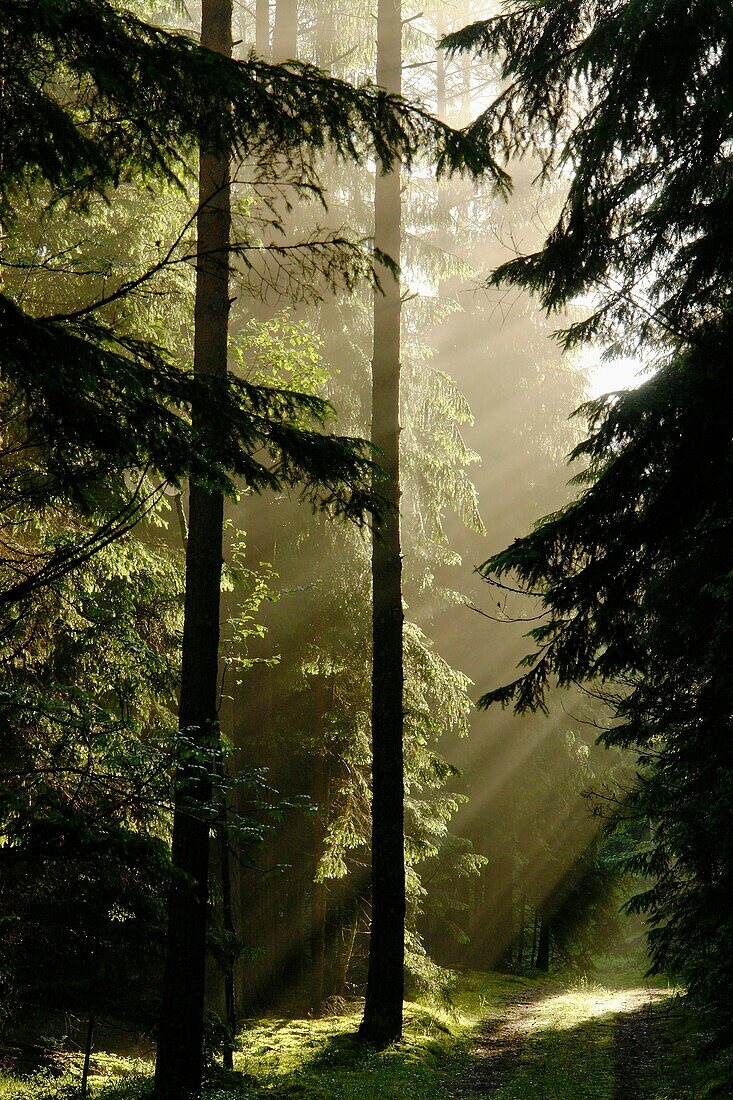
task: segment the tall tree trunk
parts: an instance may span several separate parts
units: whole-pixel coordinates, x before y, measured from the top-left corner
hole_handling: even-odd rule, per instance
[[[447,110],[446,69],[445,51],[438,49],[436,53],[436,116],[442,120],[446,120]],[[445,35],[445,24],[442,4],[439,4],[436,10],[436,29],[439,40]]]
[[[86,1100],[88,1093],[88,1084],[94,1033],[95,1023],[95,1016],[93,1011],[89,1014],[87,1030],[80,1093],[80,1100]]]
[[[256,0],[255,9],[255,51],[258,56],[266,60],[270,57],[270,5],[269,0]]]
[[[470,55],[467,52],[462,59],[462,88],[460,125],[465,126],[471,121],[472,111],[472,68]]]
[[[400,285],[391,273],[383,268],[379,273],[384,293],[375,293],[372,381],[372,440],[382,450],[380,461],[389,479],[380,489],[392,507],[374,531],[372,550],[373,610],[372,727],[372,912],[366,1004],[360,1034],[369,1041],[383,1046],[401,1036],[404,983],[404,933],[405,909],[403,711],[403,617],[401,585],[399,436],[400,374]],[[401,92],[401,0],[378,0],[377,82],[390,93]],[[375,246],[399,263],[401,224],[400,170],[397,165],[389,173],[377,175],[375,193]]]
[[[361,905],[361,896],[357,891],[344,906],[346,916],[342,929],[342,940],[336,962],[334,983],[332,992],[335,996],[344,997],[347,991],[348,974],[356,940],[359,924]]]
[[[218,661],[223,511],[223,496],[193,482],[190,487],[179,726],[189,751],[177,772],[172,845],[173,874],[170,893],[167,947],[154,1091],[158,1100],[180,1100],[200,1092],[203,1068],[203,1027],[212,785],[210,772],[218,756]],[[194,353],[194,372],[214,379],[226,379],[229,300],[230,181],[228,156],[202,147],[200,155]],[[203,0],[201,44],[231,56],[231,0]]]
[[[537,937],[539,920],[537,910],[535,910],[533,924],[533,934],[530,961],[530,966],[536,966],[536,961]]]
[[[276,4],[272,50],[274,63],[278,64],[297,57],[297,0],[277,0]]]
[[[317,747],[320,741],[320,750],[316,748],[314,796],[318,811],[313,817],[313,875],[311,881],[311,934],[310,938],[311,956],[311,1010],[317,1015],[322,1009],[325,985],[326,939],[326,929],[328,894],[326,883],[315,879],[324,849],[324,839],[329,822],[331,782],[331,759],[325,739],[326,691],[326,677],[317,676],[312,688],[314,729],[314,741]]]
[[[522,886],[520,894],[520,900],[519,904],[520,912],[519,929],[517,951],[517,966],[521,967],[524,960],[524,949],[526,930],[526,888]]]
[[[316,21],[315,32],[315,62],[318,67],[326,69],[330,66],[333,53],[334,31],[333,25],[334,17],[334,5],[333,0],[327,3],[321,0],[317,6],[315,17]]]
[[[536,965],[538,970],[546,973],[549,969],[550,935],[550,927],[551,923],[548,917],[542,916],[540,922],[539,936],[538,940]]]
[[[227,1031],[223,1054],[224,1069],[233,1070],[233,1043],[237,1027],[235,973],[236,951],[237,938],[233,912],[231,865],[228,828],[227,781],[224,764],[220,757],[217,769],[221,785],[217,834],[222,900],[222,923],[226,941],[226,951],[223,962],[223,972],[225,1003],[225,1016]]]

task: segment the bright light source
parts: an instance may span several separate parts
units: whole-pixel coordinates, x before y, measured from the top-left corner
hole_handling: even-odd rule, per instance
[[[576,365],[587,377],[587,396],[594,398],[611,391],[634,388],[640,385],[648,376],[643,363],[639,359],[622,357],[608,361],[602,358],[602,352],[595,348],[586,348],[577,355]]]

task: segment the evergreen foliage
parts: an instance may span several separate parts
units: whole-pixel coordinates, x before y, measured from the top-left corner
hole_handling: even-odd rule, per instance
[[[39,5],[22,2],[3,5],[2,85],[4,110],[0,156],[0,217],[11,238],[18,205],[27,189],[43,182],[51,204],[64,199],[83,204],[130,178],[186,183],[192,154],[199,143],[234,149],[263,172],[287,148],[296,174],[291,182],[300,193],[320,192],[315,170],[318,156],[326,146],[345,158],[362,160],[371,149],[386,167],[395,155],[407,162],[428,146],[444,167],[479,172],[484,168],[473,144],[421,110],[369,86],[359,90],[305,65],[278,68],[256,60],[232,61],[203,48],[185,34],[164,31],[104,1],[49,0]],[[374,469],[364,445],[322,432],[331,409],[319,399],[251,387],[232,379],[225,385],[192,378],[158,346],[97,317],[100,308],[133,292],[152,275],[149,271],[68,312],[46,316],[27,315],[18,303],[2,296],[4,419],[13,426],[9,450],[12,500],[21,495],[33,509],[52,499],[82,501],[103,474],[146,469],[177,485],[186,474],[232,491],[231,475],[241,476],[257,490],[304,480],[305,494],[354,518],[378,503],[369,486]],[[5,599],[11,602],[84,559],[90,545],[57,551],[39,568],[15,566],[22,579],[8,582]],[[146,496],[128,494],[107,509],[115,533],[123,532],[144,510]],[[22,557],[11,544],[3,560],[9,571]],[[35,463],[23,470],[12,459],[31,450]],[[203,411],[192,430],[187,414],[194,404]],[[103,544],[112,535],[103,522],[98,541]],[[251,457],[264,443],[266,463]]]
[[[2,760],[0,921],[2,928],[3,1011],[27,1022],[53,1011],[91,1014],[149,1031],[155,1019],[169,857],[165,837],[170,798],[170,772],[175,756],[175,705],[183,580],[178,563],[163,548],[153,549],[130,536],[100,551],[81,569],[25,601],[26,615],[3,645],[0,754]]]
[[[57,195],[70,193],[80,198],[117,184],[128,175],[175,179],[188,177],[188,157],[200,144],[237,150],[263,165],[287,148],[306,174],[303,185],[314,184],[311,169],[317,154],[327,148],[350,160],[361,160],[371,147],[386,168],[395,157],[408,164],[418,151],[431,147],[440,166],[480,173],[488,166],[473,144],[420,109],[374,87],[360,88],[326,76],[310,65],[273,66],[252,57],[244,61],[230,60],[198,45],[190,36],[161,29],[104,0],[45,0],[39,5],[26,0],[4,0],[0,13],[4,29],[3,71],[5,113],[0,156],[0,211],[6,221],[15,192],[38,178],[47,180]]]
[[[269,916],[242,916],[264,953],[249,970],[271,970],[278,955],[285,957],[283,983],[300,991],[318,962],[308,915],[297,912],[301,900],[327,895],[326,936],[347,944],[358,898],[359,932],[368,909],[362,886],[369,793],[364,756],[368,729],[363,692],[368,683],[369,646],[361,625],[369,615],[366,545],[361,535],[331,529],[281,501],[243,499],[241,513],[259,557],[275,561],[285,596],[268,617],[269,633],[262,651],[277,650],[281,658],[275,670],[256,669],[239,699],[254,695],[265,717],[243,730],[240,715],[237,738],[272,768],[274,786],[291,792],[308,790],[319,806],[305,851],[295,824],[296,837],[272,838],[261,858],[262,865],[289,862],[279,879],[272,878],[269,891],[282,901],[262,902],[265,912],[286,910],[291,923],[266,932]],[[401,278],[407,286],[415,278],[430,286],[427,292],[403,292],[401,438],[406,595],[410,608],[407,634],[427,639],[415,624],[425,625],[443,597],[456,595],[436,580],[437,568],[459,564],[444,529],[446,515],[456,514],[473,527],[480,528],[474,488],[464,467],[478,460],[461,436],[464,426],[471,423],[470,409],[454,381],[434,365],[426,333],[457,307],[436,297],[439,280],[466,269],[457,258],[439,248],[430,237],[437,218],[437,187],[431,170],[417,163],[413,173],[404,173],[405,263]],[[310,307],[268,283],[265,304],[253,303],[259,320],[251,320],[252,303],[244,298],[233,305],[234,340],[249,378],[276,381],[284,377],[260,363],[260,349],[269,349],[274,334],[288,346],[288,384],[300,388],[309,371],[289,337],[304,313],[322,362],[309,381],[334,402],[349,433],[366,434],[369,414],[368,381],[372,339],[372,292],[368,284]],[[374,172],[370,164],[355,167],[328,159],[319,176],[328,193],[327,227],[359,239],[372,232]],[[373,70],[375,41],[369,21],[358,22],[336,10],[327,30],[335,72],[354,81]],[[426,962],[418,936],[421,869],[413,862],[408,877],[408,968],[424,983],[442,984],[446,975]],[[313,57],[312,31],[326,15],[328,4],[299,5],[298,53]],[[424,727],[430,745],[452,729],[450,694],[435,693],[433,721]],[[285,243],[312,235],[311,210],[299,207],[281,217]],[[329,838],[351,823],[342,836],[357,840],[345,863],[328,863]],[[408,639],[405,670],[409,686],[429,679]],[[411,821],[410,842],[429,842],[427,813]],[[266,1004],[278,1003],[282,990],[254,980],[253,985]],[[363,980],[357,936],[349,987]],[[411,734],[407,746],[408,783],[416,785]],[[431,675],[442,682],[443,661],[433,650]],[[243,12],[239,30],[245,41],[251,39],[251,22]],[[439,799],[433,774],[421,800]],[[330,870],[327,881],[315,872],[319,862]],[[446,769],[440,785],[454,784],[451,769]],[[440,839],[452,849],[453,840],[442,830]],[[325,989],[342,991],[340,977]],[[353,810],[353,818],[339,819],[343,808]],[[453,794],[445,796],[445,807],[454,810]],[[414,47],[408,25],[404,28],[410,48]],[[291,753],[296,753],[299,767],[290,766]],[[432,41],[421,51],[434,56]],[[445,861],[455,870],[461,859]],[[464,683],[462,705],[469,704]]]
[[[731,925],[728,898],[733,888],[729,670],[731,643],[731,400],[729,375],[731,259],[727,238],[731,221],[730,8],[716,4],[665,2],[651,7],[631,0],[578,6],[563,1],[511,7],[493,20],[474,25],[446,40],[450,48],[497,52],[507,87],[473,128],[494,152],[535,152],[548,170],[559,165],[571,174],[568,199],[542,250],[501,267],[492,278],[534,288],[550,311],[584,293],[591,298],[591,314],[562,333],[565,344],[603,337],[611,353],[636,348],[655,364],[656,373],[635,391],[607,395],[583,408],[590,432],[572,456],[583,462],[578,499],[482,566],[488,580],[512,574],[541,599],[545,619],[529,633],[536,646],[517,681],[484,696],[483,704],[514,701],[518,711],[543,707],[548,683],[590,680],[613,705],[615,719],[602,738],[608,744],[632,747],[639,756],[638,780],[621,813],[651,824],[651,836],[628,861],[631,869],[649,876],[649,886],[629,907],[648,916],[653,966],[680,974],[709,1014],[719,1040],[731,1043]]]
[[[374,265],[391,281],[397,266],[370,242],[374,172],[405,164],[401,356],[406,590],[404,715],[408,978],[421,992],[444,994],[450,975],[426,951],[425,929],[455,925],[455,877],[475,883],[487,860],[449,830],[466,796],[439,740],[468,730],[470,680],[442,658],[428,634],[440,602],[459,600],[448,569],[461,563],[447,533],[453,515],[478,534],[483,530],[467,468],[479,458],[462,437],[472,413],[458,386],[433,358],[435,330],[461,313],[455,293],[474,272],[453,253],[490,227],[493,211],[486,194],[449,193],[422,158],[507,191],[508,179],[478,128],[463,135],[404,99],[334,78],[301,61],[274,67],[241,49],[236,61],[202,48],[191,35],[146,23],[141,9],[99,0],[0,0],[0,675],[0,899],[2,1011],[15,1023],[37,1009],[112,1018],[147,1034],[158,1010],[166,885],[190,886],[172,867],[168,849],[176,773],[181,766],[206,795],[184,806],[212,858],[207,948],[233,996],[235,961],[246,986],[259,964],[242,911],[265,938],[262,967],[279,993],[309,983],[311,1013],[336,1005],[362,980],[369,846],[369,580],[365,514],[383,515],[377,456],[364,441]],[[188,537],[182,495],[188,477],[203,492],[228,495],[256,556],[276,562],[284,583],[282,667],[261,618],[274,570],[245,565],[239,535],[226,535],[222,581],[230,619],[212,678],[211,728],[176,721],[183,573],[166,531],[172,491],[184,545]],[[202,263],[189,191],[197,149],[233,151],[233,231],[222,261],[236,290],[227,377],[216,380],[190,373],[194,275]],[[559,855],[545,834],[544,810],[575,795],[582,750],[568,739],[561,791],[541,752],[526,771],[524,791],[536,792],[532,825],[544,864],[564,887],[553,897],[554,949],[565,959],[590,952],[577,915],[591,908],[594,928],[603,926],[607,868],[592,849],[566,874],[577,848]],[[275,55],[284,56],[280,32],[291,31],[290,53],[307,37],[316,61],[359,83],[374,67],[367,6],[299,3],[300,29],[289,1],[277,4]],[[443,27],[443,10],[404,22],[409,94],[436,100],[440,117],[466,121],[472,104],[472,75],[463,62],[435,60],[433,27]],[[519,866],[511,829],[523,806],[512,806],[491,836],[491,885],[501,860]],[[276,501],[294,488],[311,506],[356,524],[304,523]],[[316,199],[327,227],[314,224],[293,197]],[[542,371],[534,357],[519,386],[529,388]],[[199,1042],[181,1042],[172,1059],[198,1054]],[[345,412],[341,436],[332,434],[334,405]],[[221,554],[209,554],[218,599]],[[279,299],[274,315],[249,295]],[[350,292],[323,304],[323,286]],[[228,1052],[236,1028],[227,1003]],[[177,1001],[197,1013],[197,997]]]

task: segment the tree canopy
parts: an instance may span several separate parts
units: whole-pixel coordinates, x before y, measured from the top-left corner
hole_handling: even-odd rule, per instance
[[[319,154],[328,147],[344,158],[360,160],[373,152],[385,167],[397,156],[406,163],[429,149],[443,168],[479,172],[487,166],[472,142],[423,111],[370,85],[358,89],[306,65],[275,67],[253,58],[237,62],[206,49],[184,34],[165,31],[110,3],[51,0],[42,4],[3,3],[2,78],[4,111],[0,155],[0,215],[7,234],[12,234],[14,197],[43,180],[51,203],[83,203],[100,192],[113,202],[113,188],[130,178],[187,182],[193,152],[201,141],[232,150],[264,170],[287,149],[298,190],[319,191],[315,168]],[[256,488],[301,484],[305,495],[354,518],[381,504],[370,486],[374,468],[366,444],[323,432],[332,408],[321,399],[229,379],[226,386],[195,378],[160,347],[99,318],[108,299],[92,300],[65,314],[31,316],[3,293],[1,301],[5,418],[13,427],[6,449],[14,498],[36,509],[53,498],[70,498],[91,508],[102,477],[128,469],[147,471],[176,485],[186,474],[231,491],[235,476]],[[40,569],[25,562],[14,539],[2,559],[11,575],[4,587],[6,603],[71,566],[91,545],[58,547]],[[150,486],[133,498],[118,479],[109,511],[115,530],[124,530],[144,509]],[[193,430],[188,414],[194,402],[207,411]],[[12,461],[31,448],[34,456],[32,467]],[[112,296],[122,297],[134,288],[123,285]]]

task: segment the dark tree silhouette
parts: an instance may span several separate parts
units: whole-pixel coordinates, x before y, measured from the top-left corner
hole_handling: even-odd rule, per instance
[[[172,841],[173,874],[170,892],[166,959],[156,1063],[155,1094],[161,1100],[173,1100],[200,1092],[203,1069],[204,993],[207,933],[210,821],[208,809],[212,800],[212,768],[219,755],[218,694],[218,664],[224,494],[192,480],[190,484],[179,727],[189,749],[177,773]],[[194,374],[226,381],[229,301],[230,185],[229,151],[204,143],[200,153],[198,195],[196,296],[195,301]],[[231,0],[202,0],[201,45],[225,56],[232,55]],[[192,412],[194,426],[200,413],[194,404]]]
[[[402,1028],[405,903],[403,714],[403,644],[402,563],[400,541],[400,464],[399,460],[400,412],[400,283],[394,272],[381,267],[382,291],[375,294],[372,375],[372,441],[379,447],[388,482],[383,491],[392,507],[373,532],[372,567],[373,594],[372,741],[372,910],[368,978],[364,1016],[359,1033],[367,1040],[381,1045],[399,1038]],[[397,264],[400,257],[401,214],[400,171],[396,165],[391,171],[377,175],[375,190],[375,244]],[[399,0],[380,0],[378,13],[377,80],[389,93],[401,92],[401,8]]]

